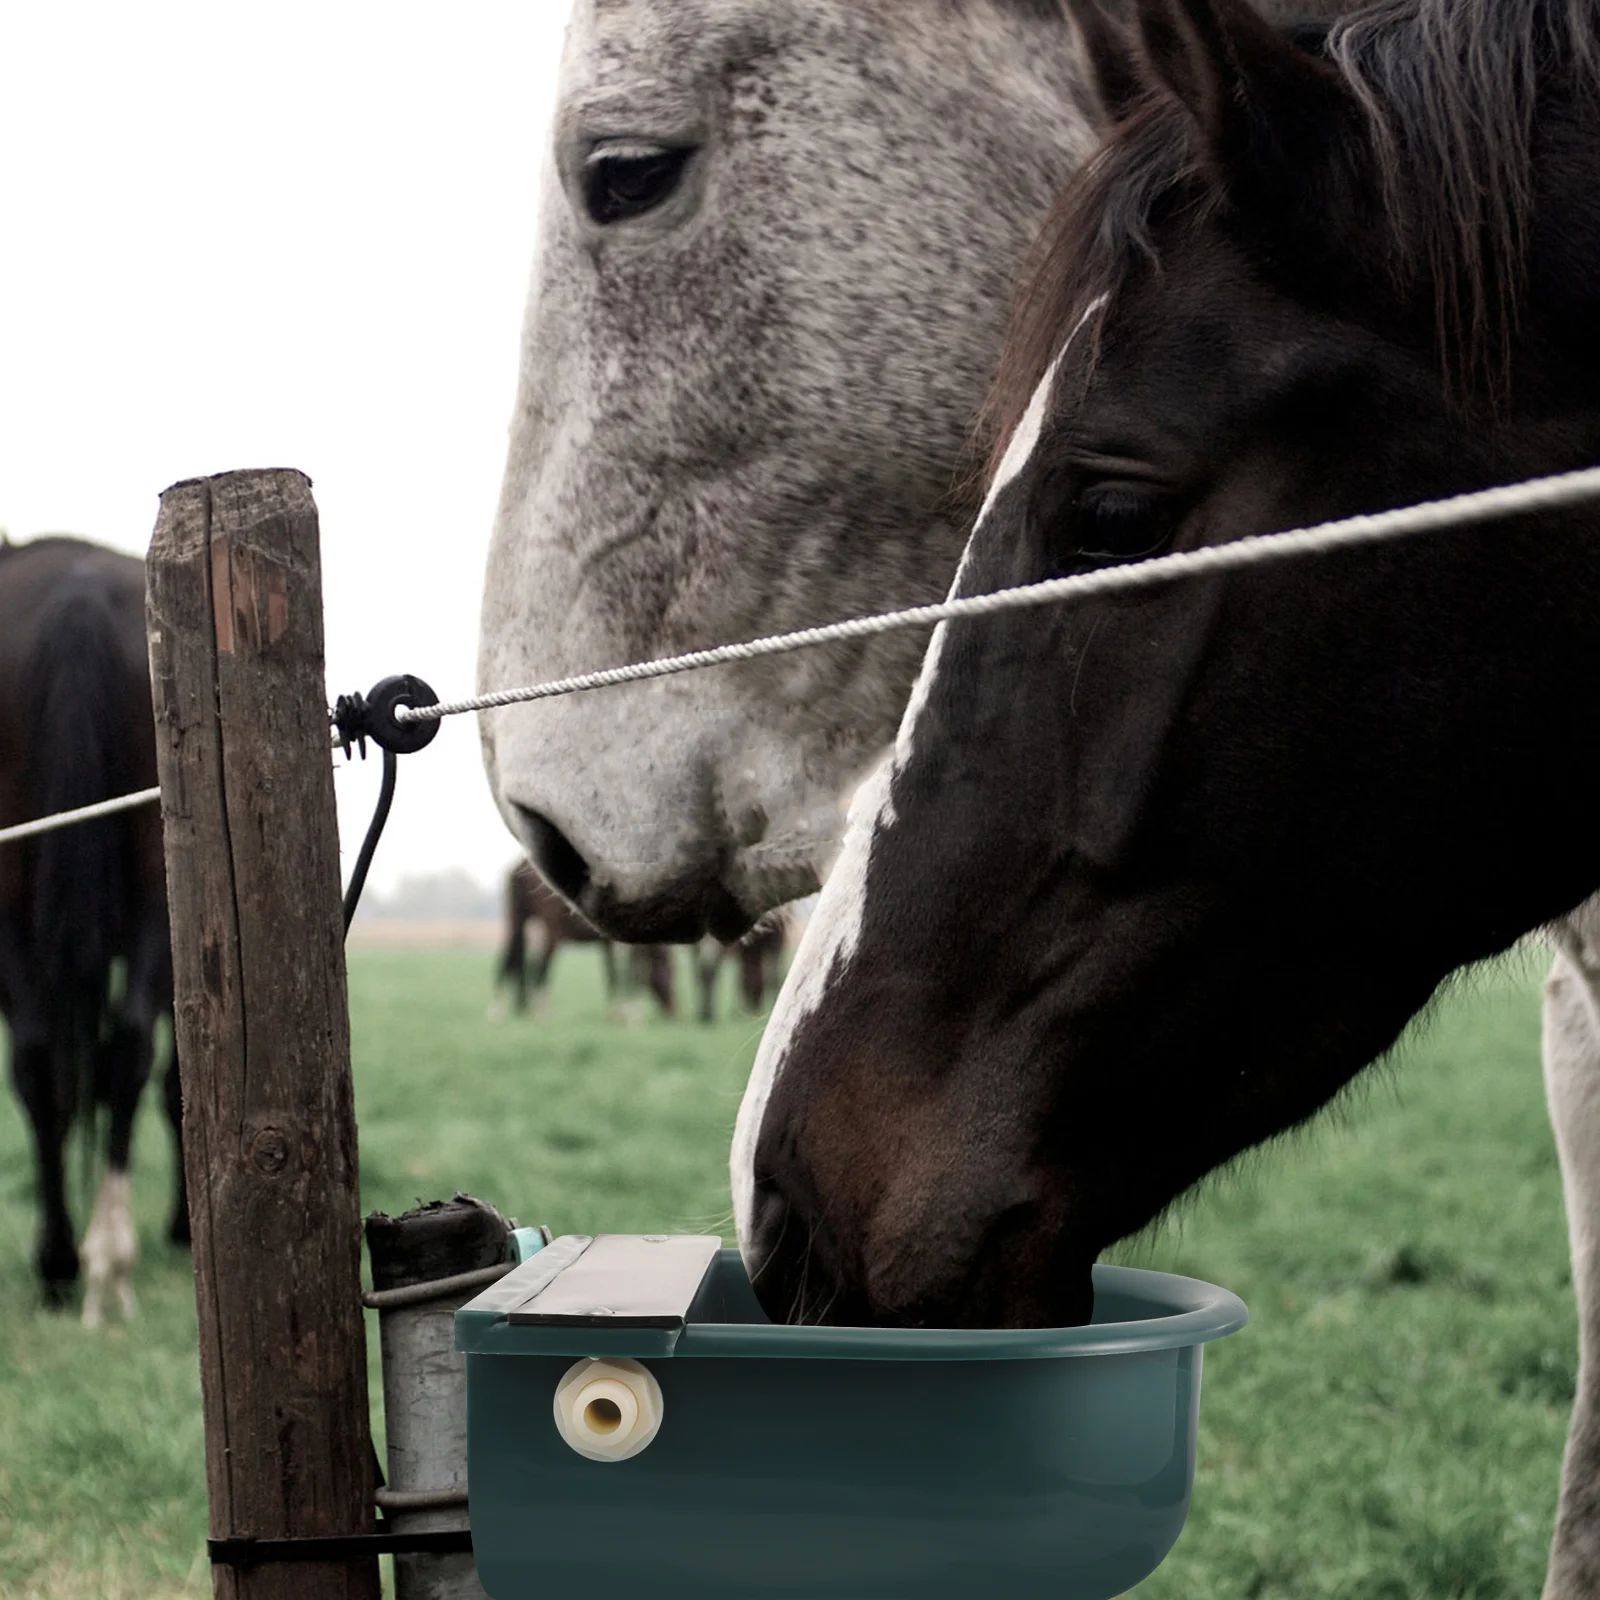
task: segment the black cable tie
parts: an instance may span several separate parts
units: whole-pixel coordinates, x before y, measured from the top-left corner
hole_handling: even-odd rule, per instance
[[[316,1562],[353,1562],[383,1555],[473,1553],[471,1529],[405,1533],[388,1531],[388,1524],[380,1519],[376,1533],[354,1535],[258,1538],[249,1535],[207,1540],[207,1552],[210,1564],[245,1569],[268,1564]]]

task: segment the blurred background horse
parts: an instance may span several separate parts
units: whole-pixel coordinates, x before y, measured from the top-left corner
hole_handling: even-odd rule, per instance
[[[0,1007],[10,1032],[12,1082],[32,1127],[41,1221],[35,1263],[47,1301],[63,1305],[79,1277],[80,1261],[67,1201],[66,1147],[74,1123],[97,1130],[103,1111],[106,1166],[82,1249],[89,1274],[83,1321],[98,1324],[108,1294],[132,1311],[131,1273],[137,1252],[129,1183],[130,1139],[138,1099],[152,1070],[157,1022],[172,1007],[172,979],[159,809],[153,805],[0,846]],[[145,641],[143,563],[84,541],[54,536],[0,549],[0,827],[153,786],[155,746]],[[171,1236],[180,1243],[189,1237],[180,1136],[181,1105],[175,1058],[166,1069],[166,1105],[180,1149]]]
[[[792,919],[783,907],[766,913],[746,935],[729,943],[707,936],[694,947],[694,960],[700,995],[700,1021],[709,1024],[715,1020],[715,991],[719,972],[730,955],[737,959],[740,997],[745,1009],[753,1014],[763,1011],[768,995],[776,993],[782,977],[782,958],[788,942]]]
[[[512,867],[506,881],[504,938],[496,973],[497,997],[490,1014],[497,1019],[509,1011],[519,1015],[547,1007],[554,953],[565,943],[595,944],[601,952],[609,1011],[616,1017],[633,994],[648,989],[665,1017],[676,1015],[676,988],[672,947],[659,944],[624,946],[620,963],[615,942],[599,932],[544,881],[527,861]],[[707,936],[690,949],[699,992],[699,1020],[709,1023],[715,1019],[715,992],[720,969],[731,955],[738,965],[740,999],[749,1013],[759,1013],[781,982],[781,965],[791,926],[789,914],[781,908],[766,915],[742,938],[726,942]]]
[[[497,989],[510,990],[510,1009],[519,1015],[527,1012],[531,998],[536,1009],[547,1007],[549,982],[555,954],[566,942],[598,945],[604,969],[608,1007],[614,1016],[641,989],[647,989],[655,998],[662,1016],[676,1015],[675,983],[670,951],[660,944],[627,947],[619,967],[614,941],[602,934],[544,882],[532,866],[524,861],[511,869],[505,886],[506,934],[496,976]],[[533,949],[529,948],[529,926],[534,930]]]

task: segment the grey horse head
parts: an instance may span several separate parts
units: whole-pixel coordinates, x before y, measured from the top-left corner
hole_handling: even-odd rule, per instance
[[[947,590],[970,522],[969,447],[1023,257],[1053,198],[1091,141],[1077,40],[1062,0],[578,0],[566,45],[502,496],[487,571],[479,679],[490,689],[927,600]],[[919,633],[487,713],[481,723],[489,777],[505,819],[543,872],[596,923],[622,937],[649,940],[738,935],[765,909],[814,888],[843,826],[839,799],[893,735],[927,641]]]

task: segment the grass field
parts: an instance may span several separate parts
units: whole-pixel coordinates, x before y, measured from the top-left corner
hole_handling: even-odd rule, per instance
[[[1576,1360],[1557,1167],[1542,1104],[1537,1051],[1537,959],[1527,957],[1462,981],[1387,1071],[1324,1123],[1215,1184],[1157,1236],[1119,1251],[1120,1259],[1211,1277],[1242,1294],[1253,1310],[1251,1328],[1213,1349],[1207,1363],[1198,1478],[1191,1522],[1167,1566],[1137,1591],[1140,1600],[1517,1600],[1538,1593]],[[570,951],[559,970],[551,1020],[488,1024],[485,953],[358,950],[352,957],[351,986],[365,1207],[395,1210],[463,1188],[559,1231],[686,1229],[729,1233],[726,1144],[758,1029],[748,1020],[607,1025],[592,951]],[[141,1317],[95,1336],[36,1308],[28,1267],[33,1221],[25,1130],[9,1094],[0,1105],[0,1595],[23,1600],[111,1600],[209,1594],[192,1300],[187,1258],[161,1243],[169,1156],[153,1096],[138,1135]]]

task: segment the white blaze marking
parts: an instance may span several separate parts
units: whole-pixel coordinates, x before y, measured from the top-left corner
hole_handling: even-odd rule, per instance
[[[974,526],[947,598],[958,596],[979,531],[983,529],[1000,494],[1023,472],[1037,447],[1047,417],[1050,397],[1063,359],[1082,327],[1103,303],[1104,296],[1092,303],[1032,394],[1028,407],[1007,445]],[[895,769],[903,768],[910,757],[915,725],[930,696],[937,675],[949,624],[941,622],[934,630],[895,742]]]
[[[819,901],[808,921],[794,959],[770,1017],[739,1109],[730,1158],[736,1228],[742,1249],[748,1236],[754,1197],[754,1153],[767,1102],[777,1078],[779,1059],[800,1023],[822,1001],[830,975],[850,960],[859,938],[868,860],[879,819],[889,807],[890,762],[885,758],[861,784],[852,799],[841,851],[826,879]]]
[[[826,881],[765,1030],[738,1114],[730,1158],[735,1221],[741,1249],[747,1248],[754,1201],[754,1158],[765,1110],[795,1034],[848,966],[858,945],[865,909],[865,893],[871,854],[876,842],[895,823],[890,780],[910,759],[915,724],[931,695],[949,624],[936,626],[897,734],[891,759],[886,757],[859,786],[852,801],[841,851]],[[1039,443],[1059,367],[1079,332],[1104,303],[1103,295],[1090,305],[1035,390],[1025,414],[1010,439],[969,539],[949,595],[958,594],[975,542],[1001,492],[1023,472]]]

